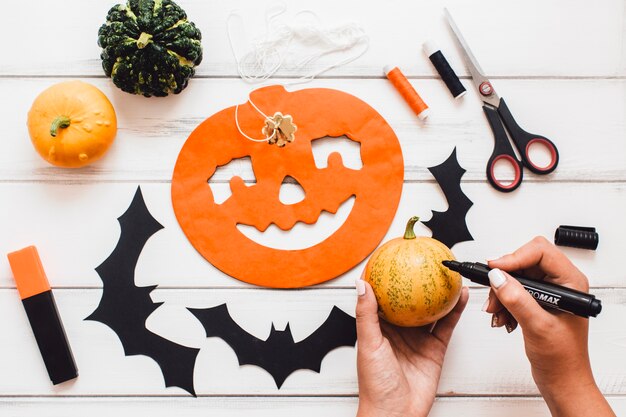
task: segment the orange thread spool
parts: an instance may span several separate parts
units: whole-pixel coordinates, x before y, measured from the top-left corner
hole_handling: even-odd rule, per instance
[[[398,67],[388,66],[384,68],[384,72],[395,88],[418,116],[421,121],[428,117],[429,112],[427,104],[422,99]]]

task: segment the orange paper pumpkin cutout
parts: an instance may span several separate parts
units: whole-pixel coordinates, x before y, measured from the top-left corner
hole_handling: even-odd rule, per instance
[[[211,263],[224,272],[240,280],[256,285],[279,288],[301,287],[320,283],[336,277],[354,267],[375,249],[387,232],[398,206],[403,182],[403,158],[397,137],[386,121],[373,108],[354,96],[333,89],[310,89],[288,92],[281,86],[272,86],[253,91],[250,99],[268,115],[278,111],[292,116],[297,128],[294,141],[283,147],[250,141],[241,135],[235,124],[235,107],[224,109],[205,120],[190,135],[179,154],[172,178],[172,202],[179,224],[194,247]],[[270,248],[256,243],[238,230],[237,224],[251,225],[263,232],[272,223],[284,230],[289,230],[298,222],[314,224],[323,210],[333,213],[351,196],[355,197],[353,208],[342,226],[324,241],[305,249],[285,250]],[[339,153],[329,154],[327,167],[320,169],[315,166],[311,142],[320,138],[342,136],[360,143],[362,167],[358,170],[346,168]],[[234,159],[250,156],[257,183],[248,185],[237,175],[230,179],[231,196],[221,204],[217,204],[207,181],[219,167]],[[238,118],[241,129],[249,135],[259,137],[265,119],[249,104],[239,105]],[[280,188],[286,176],[294,177],[305,190],[305,199],[295,204],[283,204],[279,199]]]

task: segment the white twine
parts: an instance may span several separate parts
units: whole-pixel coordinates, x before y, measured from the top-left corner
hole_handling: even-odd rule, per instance
[[[243,80],[251,84],[261,83],[271,78],[282,66],[296,72],[308,68],[313,68],[310,72],[297,77],[286,85],[308,82],[327,71],[349,63],[359,58],[369,50],[369,39],[362,27],[354,23],[349,23],[329,28],[322,27],[319,17],[312,10],[299,11],[288,24],[277,20],[287,9],[285,4],[279,4],[268,9],[266,13],[266,33],[254,41],[249,50],[240,57],[235,48],[232,35],[233,19],[238,18],[241,22],[241,35],[245,32],[242,16],[235,10],[229,14],[227,22],[227,31],[230,48],[237,65],[238,73]],[[348,52],[357,48],[355,53],[328,64],[316,70],[316,66],[322,58],[335,54]],[[238,123],[238,104],[235,109],[235,120],[238,131],[247,139],[256,142],[268,142],[276,133],[275,129],[270,136],[263,139],[252,138],[243,132]],[[250,99],[249,101],[254,108],[267,121],[274,121],[262,112]],[[314,20],[307,23],[299,20],[308,15]]]
[[[287,23],[277,18],[286,13],[286,6],[282,4],[268,9],[266,16],[266,33],[254,40],[248,51],[241,55],[237,52],[233,42],[233,20],[237,18],[242,21],[240,33],[244,33],[245,27],[240,14],[234,10],[228,17],[227,28],[230,48],[236,62],[238,72],[242,79],[253,84],[267,80],[283,67],[296,72],[303,69],[312,68],[310,72],[302,75],[296,79],[299,83],[309,81],[329,70],[346,64],[357,59],[366,53],[369,48],[369,38],[362,27],[354,23],[349,23],[333,27],[323,27],[317,14],[309,10],[299,12]],[[322,58],[333,54],[349,52],[354,49],[358,49],[354,53],[318,69],[314,68]],[[303,21],[304,15],[313,18],[307,22]]]
[[[245,138],[254,142],[267,142],[271,139],[276,135],[276,129],[273,130],[272,134],[263,139],[259,139],[253,138],[244,133],[240,126],[238,119],[238,112],[239,104],[237,104],[235,108],[235,120],[236,126],[241,135],[245,137]],[[253,108],[263,116],[265,120],[274,123],[273,119],[265,114],[253,103],[251,99],[249,99],[249,103],[253,106]]]

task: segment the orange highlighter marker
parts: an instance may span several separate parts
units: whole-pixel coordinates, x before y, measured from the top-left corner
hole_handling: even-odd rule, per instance
[[[13,273],[17,288],[51,381],[55,385],[77,377],[78,373],[76,366],[56,305],[52,292],[39,257],[37,250],[33,245],[7,255]]]

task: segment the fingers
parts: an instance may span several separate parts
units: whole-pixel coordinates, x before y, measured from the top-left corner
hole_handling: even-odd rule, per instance
[[[431,333],[434,336],[447,346],[451,338],[453,331],[457,324],[460,318],[462,313],[466,306],[469,298],[468,287],[463,287],[458,301],[454,308],[444,317],[437,322]]]
[[[369,283],[361,279],[356,279],[357,298],[356,313],[356,324],[359,349],[370,350],[376,350],[383,342],[383,338],[380,327],[378,315],[378,307],[375,295]]]
[[[518,326],[518,322],[516,321],[514,317],[510,316],[507,324],[505,324],[505,327],[508,333],[510,333],[514,331]]]
[[[482,311],[492,314],[491,327],[505,327],[508,333],[510,333],[516,329],[518,325],[517,321],[503,305],[497,297],[493,289],[490,289],[489,295],[483,307]]]
[[[558,248],[549,242],[543,237],[536,237],[531,241],[510,254],[489,262],[489,267],[510,271],[518,271],[528,269],[537,266],[550,277],[555,281],[561,284],[568,284],[572,287],[584,291],[588,291],[588,283],[587,279]]]
[[[509,333],[513,331],[516,326],[517,328],[517,322],[501,303],[497,297],[493,289],[490,289],[488,297],[483,307],[482,311],[492,314],[491,321],[491,327],[496,328],[505,327]]]
[[[505,327],[508,333],[512,332],[517,328],[518,324],[517,320],[506,309],[502,309],[492,315],[491,326],[495,328]]]
[[[483,306],[482,311],[489,313],[496,313],[504,309],[504,307],[495,294],[493,289],[490,289],[488,297]]]
[[[517,280],[513,278],[508,274],[498,269],[494,269],[489,272],[489,279],[493,292],[502,304],[519,324],[524,328],[527,326],[532,327],[532,324],[542,318],[549,314],[539,305]],[[500,317],[500,311],[495,319],[496,323],[496,328]]]

